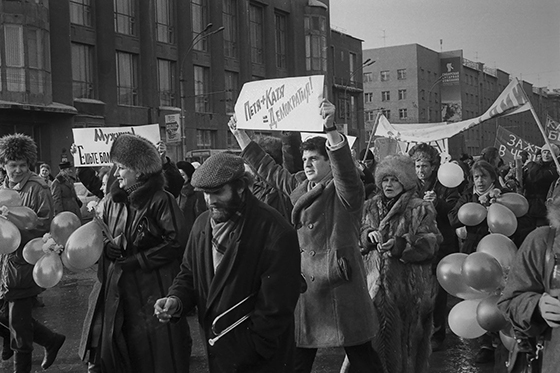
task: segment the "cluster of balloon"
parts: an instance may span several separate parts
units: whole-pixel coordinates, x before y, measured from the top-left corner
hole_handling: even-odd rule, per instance
[[[437,175],[438,179],[442,185],[449,188],[453,188],[459,186],[463,182],[464,178],[464,174],[463,169],[456,163],[452,162],[448,162],[441,165],[438,170]]]
[[[103,241],[102,231],[98,223],[94,220],[82,226],[79,218],[73,213],[65,211],[58,214],[52,220],[49,233],[41,237],[30,240],[25,246],[23,250],[24,259],[29,263],[34,265],[33,278],[38,285],[44,288],[54,287],[62,278],[64,266],[70,270],[77,272],[87,268],[96,263],[102,253]]]
[[[437,268],[437,278],[442,287],[449,293],[464,300],[455,305],[451,311],[448,318],[450,329],[457,335],[464,338],[476,338],[488,331],[500,332],[500,338],[508,349],[512,347],[515,340],[511,331],[511,326],[497,307],[497,303],[515,257],[518,247],[508,237],[514,233],[517,227],[517,218],[527,213],[528,209],[528,202],[524,197],[516,193],[506,193],[496,197],[487,210],[483,205],[476,203],[467,203],[458,210],[458,219],[467,226],[473,226],[481,223],[486,219],[491,233],[482,238],[478,244],[475,252],[468,255],[461,253],[450,254],[441,260]]]
[[[28,207],[22,206],[23,202],[18,192],[10,189],[0,189],[0,218],[0,254],[8,254],[17,250],[21,242],[21,231],[34,229],[37,225],[38,219],[36,213]]]

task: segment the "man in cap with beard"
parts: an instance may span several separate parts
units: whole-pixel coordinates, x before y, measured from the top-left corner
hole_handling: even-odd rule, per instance
[[[180,271],[169,291],[168,296],[157,301],[155,305],[155,313],[161,322],[181,318],[197,305],[200,323],[204,331],[209,362],[210,372],[240,371],[245,372],[293,372],[294,334],[294,310],[298,299],[300,287],[300,258],[297,234],[287,221],[274,209],[256,199],[251,192],[252,177],[245,169],[243,159],[233,154],[221,153],[209,158],[194,172],[191,183],[195,190],[203,191],[208,210],[198,217],[193,226]]]

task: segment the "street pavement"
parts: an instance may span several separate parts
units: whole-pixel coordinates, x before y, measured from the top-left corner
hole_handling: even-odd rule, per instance
[[[34,314],[37,319],[43,322],[52,329],[67,336],[67,340],[60,351],[55,362],[48,372],[64,372],[83,373],[87,372],[86,365],[80,361],[77,355],[81,332],[82,324],[87,308],[88,297],[95,278],[95,272],[94,267],[80,273],[74,273],[65,269],[64,276],[60,283],[53,288],[46,290],[41,296],[46,306],[42,308],[35,309]],[[476,341],[460,339],[448,331],[448,337],[445,342],[444,350],[433,353],[430,362],[430,373],[494,373],[493,364],[478,365],[474,364],[474,356],[477,351]],[[312,373],[338,373],[344,357],[344,350],[337,348],[319,350]],[[188,318],[193,336],[193,350],[191,360],[191,373],[202,373],[208,370],[196,318],[192,316]],[[33,367],[32,372],[44,372],[40,366],[43,356],[43,348],[36,344],[33,356]],[[13,358],[0,364],[0,372],[13,372]]]

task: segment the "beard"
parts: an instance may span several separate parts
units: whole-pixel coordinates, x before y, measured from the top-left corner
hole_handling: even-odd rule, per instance
[[[228,220],[238,211],[239,211],[243,203],[241,196],[237,192],[233,192],[232,196],[229,200],[225,201],[219,202],[218,201],[211,205],[207,206],[210,211],[211,218],[217,223],[222,223]]]

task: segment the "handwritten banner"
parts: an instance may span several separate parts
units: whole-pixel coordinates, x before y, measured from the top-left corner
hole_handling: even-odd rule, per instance
[[[557,122],[547,115],[547,120],[546,127],[545,131],[549,142],[556,144],[560,144],[560,123]]]
[[[301,131],[322,131],[323,121],[319,109],[323,96],[324,75],[315,75],[313,76],[254,81],[245,83],[241,91],[235,106],[235,112],[237,120],[237,128],[254,130]]]
[[[75,147],[75,151],[73,155],[75,167],[93,167],[111,165],[109,154],[112,143],[117,136],[123,133],[129,133],[136,134],[145,138],[155,145],[161,141],[159,126],[158,124],[149,124],[151,125],[135,126],[111,127],[83,128],[72,128]]]
[[[529,159],[533,161],[536,159],[536,152],[541,148],[526,141],[510,131],[498,125],[498,128],[495,140],[495,146],[499,151],[500,156],[506,164],[514,162],[516,157],[519,157],[519,153],[524,150],[529,153]]]

